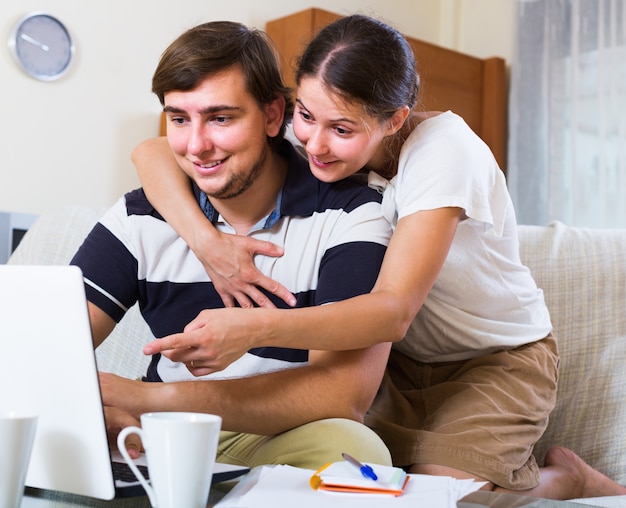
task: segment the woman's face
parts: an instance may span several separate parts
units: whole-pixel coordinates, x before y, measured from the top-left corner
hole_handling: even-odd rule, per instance
[[[384,166],[386,154],[383,139],[393,131],[365,112],[361,105],[347,103],[339,96],[325,89],[319,79],[311,76],[302,79],[298,88],[293,124],[294,133],[303,145],[307,153],[311,170],[315,177],[324,182],[334,182],[345,178],[361,170],[377,170]]]

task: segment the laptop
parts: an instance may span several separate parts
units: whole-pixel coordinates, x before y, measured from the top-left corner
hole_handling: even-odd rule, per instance
[[[123,462],[118,452],[109,449],[82,274],[79,268],[72,266],[36,266],[0,265],[0,363],[0,409],[39,415],[26,482],[28,487],[66,492],[107,500],[116,497],[144,495],[143,487],[132,477],[127,480],[115,479],[112,457]],[[233,479],[248,472],[249,468],[216,463],[213,476],[214,483]],[[137,464],[145,466],[145,457],[140,457]]]

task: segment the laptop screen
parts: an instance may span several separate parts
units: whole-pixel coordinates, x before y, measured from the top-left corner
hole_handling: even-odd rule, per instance
[[[0,409],[38,415],[37,429],[26,480],[27,486],[76,494],[103,499],[111,499],[117,495],[140,495],[144,491],[136,483],[116,485],[114,481],[88,313],[82,273],[76,266],[36,266],[0,265],[0,345],[3,361],[0,370]],[[248,468],[216,463],[213,482],[228,480],[247,472]]]

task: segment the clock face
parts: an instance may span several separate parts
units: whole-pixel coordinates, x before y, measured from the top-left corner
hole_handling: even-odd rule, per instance
[[[67,71],[73,58],[74,48],[70,34],[64,25],[57,19],[50,15],[42,13],[35,13],[27,16],[18,23],[9,40],[9,45],[18,64],[26,73],[37,79],[48,81],[58,79]]]

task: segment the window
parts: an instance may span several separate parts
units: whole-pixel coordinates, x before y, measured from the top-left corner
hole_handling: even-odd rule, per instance
[[[517,0],[517,48],[511,71],[510,128],[508,179],[519,222],[525,224],[545,224],[553,220],[559,220],[571,226],[592,227],[626,227],[626,9],[623,0]]]

